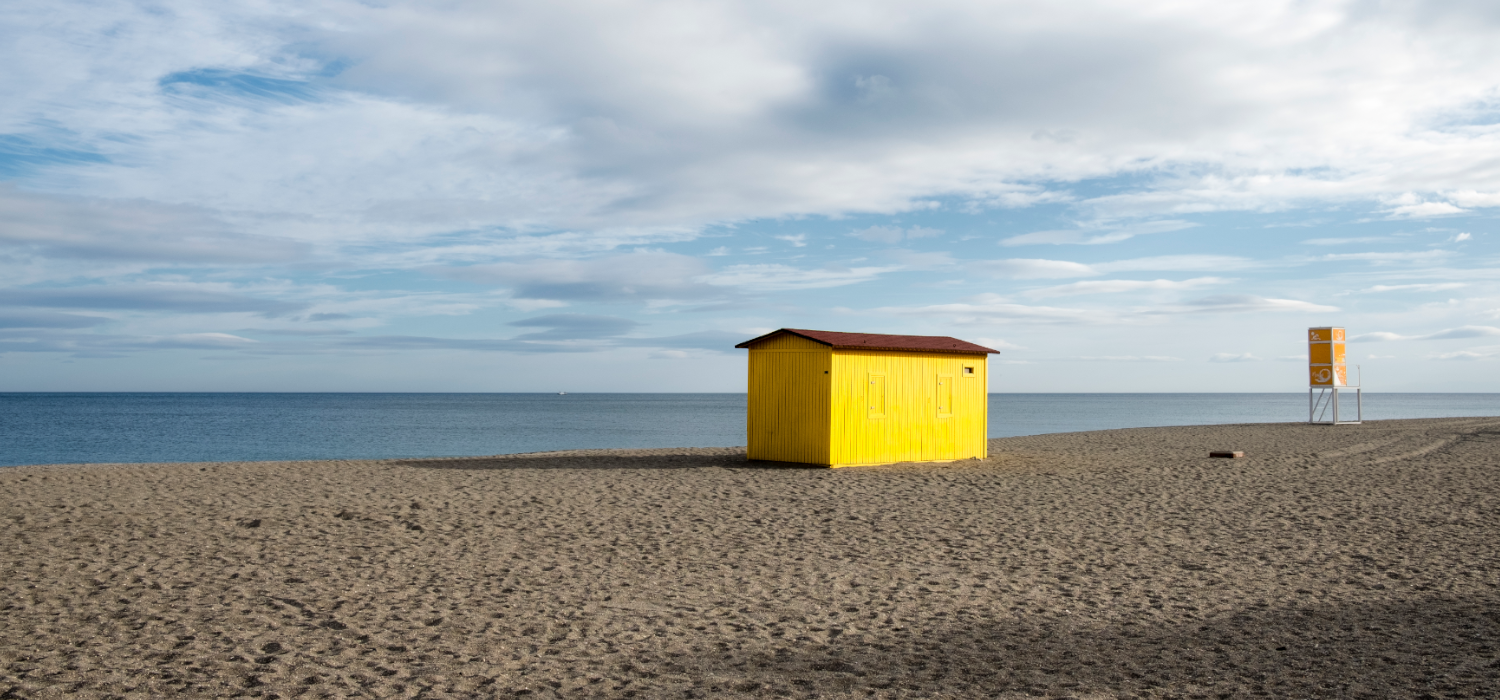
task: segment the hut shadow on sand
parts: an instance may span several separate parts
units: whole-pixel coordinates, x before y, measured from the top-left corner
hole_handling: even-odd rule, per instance
[[[623,470],[638,469],[642,470],[703,469],[708,468],[782,470],[827,470],[827,467],[798,463],[746,459],[744,447],[731,448],[679,448],[667,450],[588,450],[502,455],[490,457],[443,458],[391,460],[395,465],[424,469],[471,470],[580,469]]]

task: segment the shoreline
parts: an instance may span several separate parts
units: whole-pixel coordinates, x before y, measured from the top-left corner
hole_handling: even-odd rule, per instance
[[[309,465],[355,463],[470,462],[488,460],[542,459],[561,458],[608,458],[625,455],[636,456],[703,456],[726,457],[743,456],[747,450],[744,445],[702,447],[588,448],[552,450],[482,455],[352,458],[124,462],[66,462],[10,465],[0,465],[0,471],[22,469],[34,470],[53,469],[136,468],[217,465]],[[1333,428],[1344,429],[1350,425],[1309,424],[1305,421],[1277,421],[1279,422],[1175,425],[1105,428],[1091,430],[1041,433],[988,439],[992,459],[997,445],[1014,441],[1143,430],[1182,430],[1305,426],[1310,429]],[[1500,416],[1455,416],[1451,417],[1366,420],[1363,425],[1404,424],[1428,421],[1500,421]],[[905,462],[839,467],[844,469],[931,465],[936,467],[974,460],[957,460],[952,462]],[[784,466],[790,468],[826,468],[821,466],[792,463],[759,462],[760,466]]]
[[[746,463],[742,448],[586,450],[456,458],[17,466],[0,469],[4,615],[0,617],[0,692],[22,697],[188,695],[234,696],[619,697],[1269,696],[1495,696],[1500,685],[1500,418],[1373,420],[1353,427],[1279,423],[1120,429],[993,439],[988,460],[829,469]],[[1209,450],[1244,450],[1242,459],[1209,459]]]
[[[9,438],[0,448],[0,465],[320,460],[379,459],[487,455],[555,450],[736,445],[745,443],[744,395],[658,394],[554,396],[439,394],[388,396],[310,394],[306,395],[212,395],[143,395],[85,398],[15,398],[0,405]],[[1306,397],[1299,394],[994,394],[990,396],[990,438],[1138,427],[1301,421],[1307,414]],[[1500,415],[1500,394],[1373,394],[1365,398],[1366,418],[1382,419]]]

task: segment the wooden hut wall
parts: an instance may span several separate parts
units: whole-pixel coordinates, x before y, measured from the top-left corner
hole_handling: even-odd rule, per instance
[[[757,344],[749,353],[749,402],[747,408],[748,459],[829,465],[831,351],[827,346],[793,335],[783,335]]]
[[[832,419],[830,462],[834,465],[882,464],[903,461],[938,461],[987,456],[987,356],[979,355],[940,354],[917,352],[857,351],[834,351],[832,359]]]

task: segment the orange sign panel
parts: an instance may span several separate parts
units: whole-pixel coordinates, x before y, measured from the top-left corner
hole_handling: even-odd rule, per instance
[[[1335,341],[1342,342],[1346,340],[1345,335],[1345,329],[1336,327],[1309,328],[1309,342],[1322,342]]]
[[[1309,380],[1311,386],[1347,386],[1346,351],[1346,336],[1345,329],[1340,327],[1319,327],[1308,329],[1309,355]]]
[[[1312,365],[1310,369],[1310,385],[1326,387],[1347,386],[1347,368],[1343,365]]]
[[[1309,343],[1309,356],[1310,364],[1319,365],[1346,364],[1346,347],[1344,343],[1338,342],[1330,343]]]

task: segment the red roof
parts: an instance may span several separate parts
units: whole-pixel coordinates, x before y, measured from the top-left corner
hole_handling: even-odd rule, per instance
[[[739,344],[735,348],[748,348],[755,344],[783,334],[791,334],[838,349],[878,350],[973,354],[1001,354],[995,350],[947,336],[888,335],[884,334],[852,333],[784,328]]]

